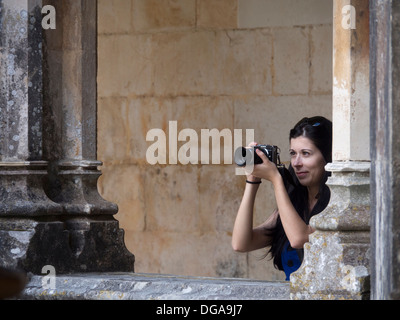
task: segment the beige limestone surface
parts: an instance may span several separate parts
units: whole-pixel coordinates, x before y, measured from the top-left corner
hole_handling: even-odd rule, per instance
[[[125,232],[125,244],[136,255],[135,272],[204,276],[245,277],[256,279],[277,280],[285,279],[283,273],[274,269],[271,261],[262,258],[267,250],[243,254],[235,253],[231,247],[232,228],[244,187],[244,177],[235,175],[235,166],[231,164],[162,164],[150,165],[146,159],[146,151],[153,142],[145,140],[147,133],[154,128],[162,129],[168,138],[169,123],[176,120],[178,133],[185,128],[193,129],[200,139],[201,129],[242,129],[245,144],[245,129],[254,129],[255,139],[258,143],[277,144],[281,149],[283,161],[288,161],[288,134],[290,129],[300,118],[319,114],[331,118],[332,106],[332,8],[329,0],[312,7],[311,1],[296,1],[296,6],[289,6],[287,1],[268,1],[254,10],[255,1],[201,0],[99,0],[98,41],[98,159],[104,162],[99,188],[103,198],[118,203],[119,211],[116,216]],[[261,185],[255,207],[255,225],[263,222],[275,208],[272,187],[266,182]],[[301,19],[294,19],[293,14],[301,9]],[[178,142],[178,149],[185,143]],[[278,25],[276,15],[280,15]]]

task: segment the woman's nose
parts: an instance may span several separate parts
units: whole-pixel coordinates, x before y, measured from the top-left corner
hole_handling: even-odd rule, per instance
[[[296,167],[302,166],[302,160],[300,156],[301,155],[297,155],[293,160],[292,164],[295,168]]]

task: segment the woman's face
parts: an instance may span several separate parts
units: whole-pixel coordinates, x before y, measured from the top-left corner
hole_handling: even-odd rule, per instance
[[[322,154],[318,148],[314,144],[311,140],[305,137],[301,136],[296,138],[291,139],[290,144],[290,148],[291,164],[299,181],[303,186],[310,187],[319,187],[321,181],[324,175],[325,171],[324,167],[326,163]]]

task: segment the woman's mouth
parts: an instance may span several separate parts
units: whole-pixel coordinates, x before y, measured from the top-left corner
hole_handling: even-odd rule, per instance
[[[296,172],[296,174],[299,179],[304,178],[307,174],[309,172],[303,171],[299,172]]]

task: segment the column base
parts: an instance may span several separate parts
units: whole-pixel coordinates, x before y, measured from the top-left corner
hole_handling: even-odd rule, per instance
[[[46,192],[50,199],[61,206],[64,214],[75,215],[115,215],[118,211],[117,205],[102,198],[97,189],[97,180],[101,175],[101,171],[96,168],[101,166],[103,162],[90,160],[75,160],[73,161],[66,161],[50,162],[50,168],[48,177],[48,181],[45,185]]]
[[[38,219],[0,218],[0,232],[1,266],[8,269],[21,270],[35,274],[42,274],[42,268],[47,265],[53,266],[57,274],[84,272],[134,272],[134,255],[127,250],[124,243],[124,231],[119,228],[118,221],[111,217],[105,220],[104,217],[98,219],[75,218],[62,221],[58,216],[56,221],[49,217],[45,219]]]
[[[307,243],[304,248],[304,259],[301,268],[291,275],[291,291],[290,296],[292,300],[369,300],[370,294],[369,249],[370,251],[369,236],[369,232],[325,232],[317,231],[310,236],[310,243]]]
[[[61,206],[48,198],[43,189],[43,180],[48,174],[47,170],[48,164],[46,161],[28,161],[24,162],[0,162],[0,195],[1,199],[0,206],[0,217],[13,217],[20,216],[22,217],[44,215],[55,215],[61,212]]]
[[[310,236],[310,243],[306,243],[304,247],[304,259],[300,268],[291,275],[291,299],[297,300],[308,299],[346,299],[357,300],[370,299],[370,254],[369,209],[370,204],[369,197],[369,162],[344,162],[342,163],[327,164],[326,170],[331,171],[332,175],[328,180],[327,184],[331,191],[331,201],[325,210],[311,219],[310,225],[317,230]]]

